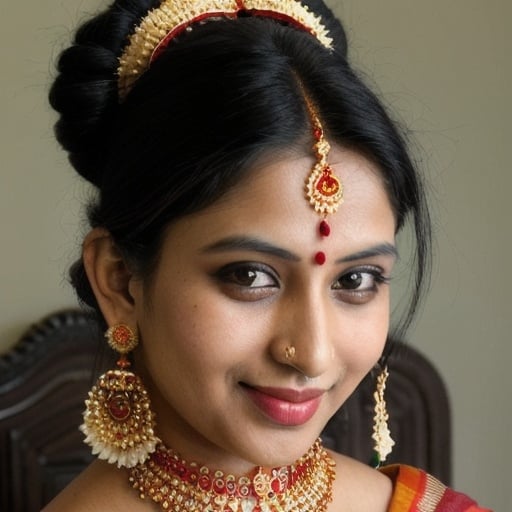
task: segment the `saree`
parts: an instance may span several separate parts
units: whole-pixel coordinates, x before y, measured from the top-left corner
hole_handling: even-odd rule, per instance
[[[489,509],[479,507],[476,502],[464,494],[455,491],[447,487],[434,477],[419,469],[404,465],[391,465],[380,468],[380,471],[390,477],[394,483],[394,490],[388,512],[493,512]]]

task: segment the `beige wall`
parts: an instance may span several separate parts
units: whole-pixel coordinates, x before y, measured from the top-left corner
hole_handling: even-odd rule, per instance
[[[511,494],[505,492],[510,476],[512,417],[508,371],[512,358],[510,334],[512,311],[510,257],[512,250],[509,206],[506,202],[512,188],[508,154],[512,138],[510,89],[512,85],[512,44],[507,25],[512,19],[512,4],[505,0],[456,0],[446,1],[390,0],[383,2],[364,0],[330,0],[347,24],[354,58],[380,88],[397,115],[410,125],[422,149],[416,152],[428,174],[433,189],[437,244],[437,261],[432,292],[410,340],[436,362],[448,385],[453,402],[454,422],[455,485],[498,511],[512,510]],[[27,324],[60,307],[75,304],[65,280],[65,270],[77,253],[83,227],[77,204],[87,198],[87,190],[72,173],[52,137],[53,116],[45,101],[51,58],[67,40],[69,27],[75,24],[83,11],[92,11],[104,2],[97,0],[34,0],[28,2],[5,2],[0,8],[0,52],[2,57],[0,138],[1,142],[0,221],[1,236],[0,301],[0,351],[11,345]]]

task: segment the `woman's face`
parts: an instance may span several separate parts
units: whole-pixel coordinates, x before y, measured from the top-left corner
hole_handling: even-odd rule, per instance
[[[317,230],[321,219],[305,198],[304,185],[314,163],[311,157],[283,156],[261,163],[235,188],[215,204],[172,225],[167,232],[155,276],[148,287],[135,280],[129,284],[135,303],[135,318],[142,340],[138,363],[151,394],[157,418],[158,435],[187,458],[227,470],[241,472],[255,465],[283,465],[300,457],[315,440],[326,423],[380,357],[387,334],[389,310],[389,279],[394,261],[394,216],[376,167],[355,152],[333,148],[328,159],[345,186],[345,200],[336,213],[327,217],[332,230],[329,237],[321,238]],[[314,255],[322,250],[328,259],[324,265],[315,264]],[[295,347],[294,358],[286,358],[286,347]]]

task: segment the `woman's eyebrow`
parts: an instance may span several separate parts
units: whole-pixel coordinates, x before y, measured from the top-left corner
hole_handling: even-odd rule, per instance
[[[288,261],[292,261],[296,262],[301,261],[300,257],[288,250],[254,237],[238,236],[232,236],[220,240],[203,248],[200,252],[207,253],[217,252],[246,251],[251,251],[271,255]],[[382,243],[364,250],[345,256],[336,260],[336,264],[349,262],[377,256],[386,255],[392,256],[398,260],[398,252],[394,244],[388,243]]]
[[[203,248],[201,252],[207,253],[216,252],[225,252],[245,250],[271,255],[286,260],[296,262],[302,260],[299,256],[287,250],[269,243],[260,239],[254,237],[236,236],[232,236],[220,240]]]
[[[336,260],[336,263],[344,263],[373,257],[378,256],[387,255],[391,256],[395,259],[399,259],[399,254],[397,249],[395,245],[390,243],[382,243],[369,248],[343,257]]]

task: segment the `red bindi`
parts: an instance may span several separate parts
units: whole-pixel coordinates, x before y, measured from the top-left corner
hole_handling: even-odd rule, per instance
[[[326,256],[324,252],[321,251],[316,254],[314,259],[316,264],[321,265],[325,264],[326,260]]]
[[[323,220],[320,224],[319,228],[319,232],[322,237],[327,237],[330,235],[331,229],[327,221],[325,220]]]

